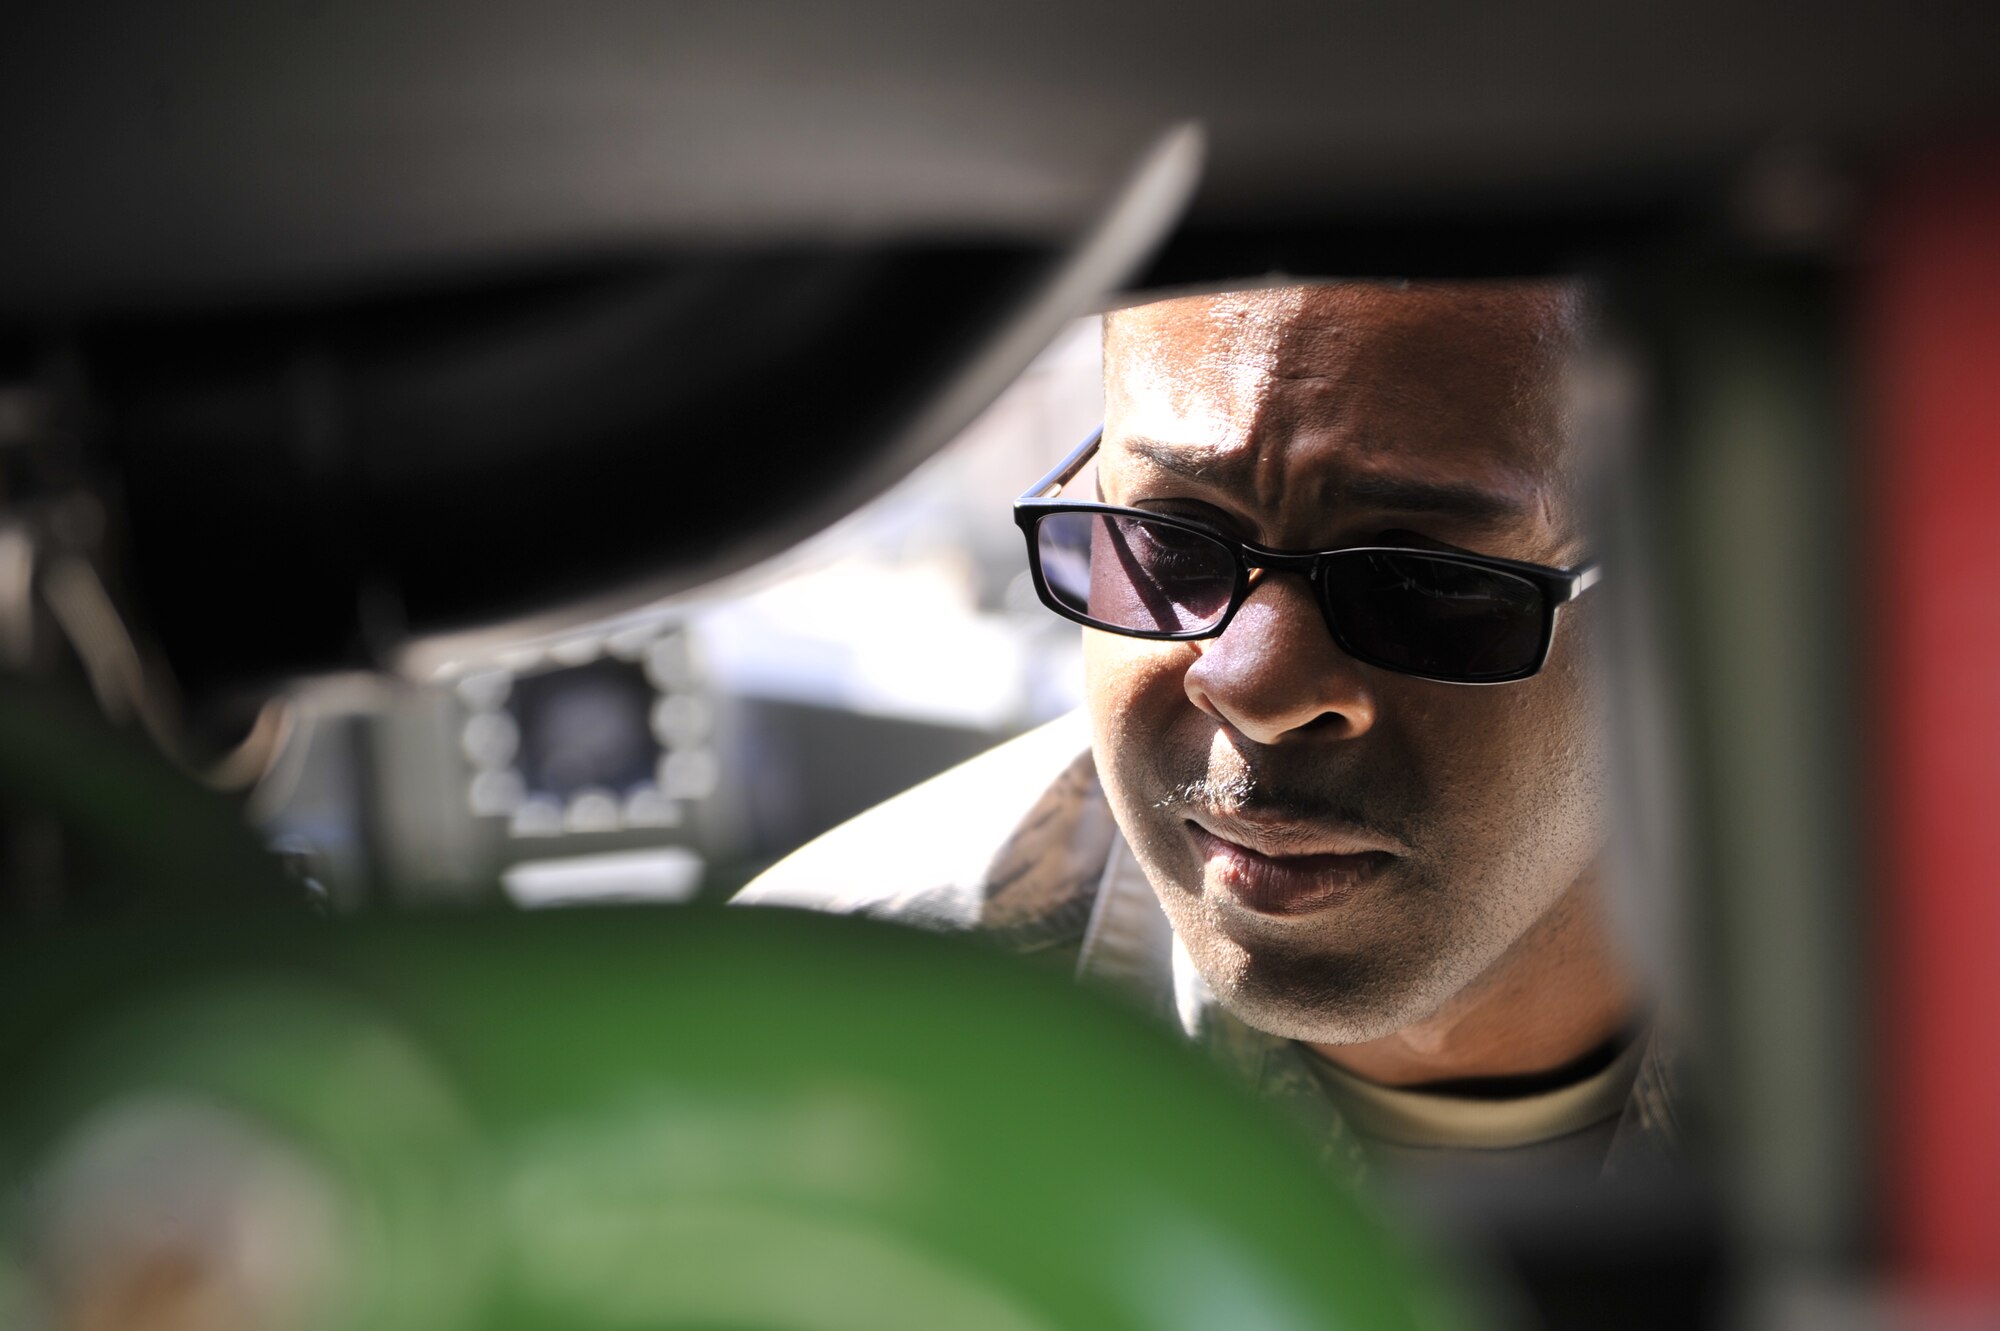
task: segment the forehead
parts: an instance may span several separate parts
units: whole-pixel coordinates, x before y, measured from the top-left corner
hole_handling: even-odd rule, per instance
[[[1107,446],[1138,438],[1206,455],[1223,475],[1231,462],[1253,462],[1269,474],[1276,463],[1295,489],[1302,471],[1508,488],[1561,489],[1574,466],[1563,418],[1564,367],[1574,346],[1582,301],[1574,283],[1540,282],[1503,284],[1329,285],[1184,298],[1117,312],[1107,318],[1105,337]]]

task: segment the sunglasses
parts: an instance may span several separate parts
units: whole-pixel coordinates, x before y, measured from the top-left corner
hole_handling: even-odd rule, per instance
[[[1144,639],[1193,640],[1219,636],[1250,593],[1253,570],[1304,574],[1313,588],[1331,636],[1347,656],[1384,669],[1439,682],[1495,685],[1534,676],[1546,662],[1559,609],[1599,581],[1599,566],[1594,561],[1568,570],[1466,553],[1369,546],[1314,552],[1283,552],[1238,540],[1194,520],[1111,505],[1055,498],[1097,451],[1101,428],[1015,502],[1014,516],[1026,539],[1033,582],[1040,598],[1053,612],[1086,626]]]

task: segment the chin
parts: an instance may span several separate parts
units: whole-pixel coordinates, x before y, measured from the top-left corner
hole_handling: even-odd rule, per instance
[[[1346,1045],[1376,1040],[1435,1014],[1449,999],[1452,987],[1436,967],[1421,966],[1401,958],[1324,956],[1276,958],[1251,953],[1226,941],[1221,948],[1190,948],[1190,953],[1223,1008],[1247,1025],[1271,1035],[1317,1044]],[[1202,953],[1220,964],[1210,967]]]

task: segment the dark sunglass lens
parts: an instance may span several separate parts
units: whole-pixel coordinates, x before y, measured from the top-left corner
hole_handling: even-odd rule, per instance
[[[1353,552],[1329,564],[1325,593],[1334,621],[1355,652],[1389,668],[1469,682],[1517,677],[1533,668],[1542,652],[1547,611],[1542,591],[1535,583],[1509,572],[1410,552]]]
[[[1052,596],[1076,614],[1107,627],[1166,634],[1192,631],[1211,626],[1225,613],[1235,584],[1236,566],[1230,550],[1216,540],[1187,529],[1135,517],[1096,513],[1057,513],[1044,516],[1037,526],[1037,550],[1044,581]]]

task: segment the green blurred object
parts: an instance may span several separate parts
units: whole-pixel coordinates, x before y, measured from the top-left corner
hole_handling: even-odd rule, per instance
[[[0,879],[0,918],[18,927],[19,917],[75,918],[121,914],[282,909],[300,896],[245,824],[239,802],[205,789],[176,769],[139,732],[110,725],[88,697],[58,683],[9,673],[0,677],[0,843],[20,833],[19,820],[40,820],[58,829],[71,860],[60,871],[62,894],[42,911],[24,910],[22,882]],[[0,867],[18,879],[23,868],[16,857]]]
[[[11,1327],[418,1328],[760,1328],[787,1331],[1415,1328],[1467,1325],[1458,1290],[1317,1171],[1302,1141],[1139,1016],[966,945],[865,922],[763,911],[605,910],[557,915],[66,931],[0,961],[0,1073],[16,1091],[0,1124],[0,1321]]]

